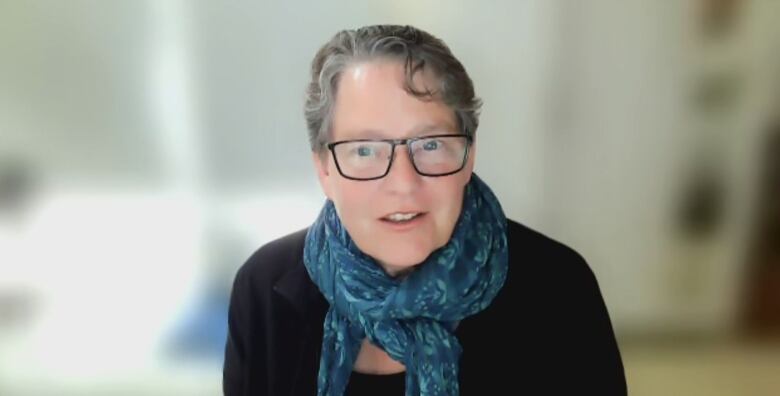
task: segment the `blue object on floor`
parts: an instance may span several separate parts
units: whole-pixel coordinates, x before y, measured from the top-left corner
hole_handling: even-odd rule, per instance
[[[206,290],[199,302],[194,305],[193,311],[185,315],[180,325],[175,328],[172,336],[165,348],[165,353],[177,360],[181,359],[189,361],[196,360],[217,363],[220,367],[223,363],[225,343],[227,336],[227,325],[229,301],[229,291],[214,288]]]

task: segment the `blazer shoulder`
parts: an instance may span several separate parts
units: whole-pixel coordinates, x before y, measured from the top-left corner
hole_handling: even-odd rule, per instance
[[[253,252],[250,256],[238,270],[236,276],[236,281],[244,280],[254,284],[268,285],[272,285],[290,269],[294,264],[302,259],[304,242],[308,228],[304,228],[266,243]]]
[[[580,277],[593,278],[593,272],[586,260],[579,252],[570,246],[543,233],[508,218],[508,241],[510,252],[510,260],[514,262],[525,262],[524,266],[531,266],[539,271],[556,273],[558,277],[576,275]]]

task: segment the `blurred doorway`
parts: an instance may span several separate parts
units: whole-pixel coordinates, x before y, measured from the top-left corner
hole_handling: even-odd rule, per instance
[[[780,118],[771,125],[764,153],[760,161],[761,165],[754,227],[753,242],[748,257],[747,275],[745,289],[743,328],[751,335],[763,337],[780,337]]]

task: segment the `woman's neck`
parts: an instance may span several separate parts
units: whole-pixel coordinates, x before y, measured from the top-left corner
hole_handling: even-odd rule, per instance
[[[364,339],[354,365],[353,370],[362,373],[380,375],[387,375],[400,373],[405,371],[405,366],[401,363],[391,358],[385,351],[369,342],[368,339]]]

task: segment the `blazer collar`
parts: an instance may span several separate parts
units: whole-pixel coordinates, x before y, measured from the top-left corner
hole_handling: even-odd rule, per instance
[[[311,279],[305,267],[303,259],[303,250],[307,228],[295,233],[291,248],[293,253],[294,259],[289,262],[284,272],[274,284],[273,289],[276,293],[290,303],[298,314],[302,317],[308,319],[312,319],[320,317],[319,313],[323,318],[329,307],[328,303],[317,287]]]

